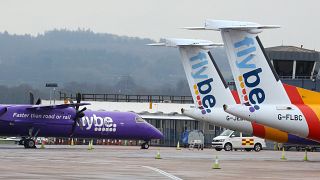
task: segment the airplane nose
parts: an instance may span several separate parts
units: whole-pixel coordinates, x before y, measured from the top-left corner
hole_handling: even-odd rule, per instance
[[[148,123],[149,129],[150,129],[148,135],[150,139],[162,139],[164,138],[163,133],[156,128],[152,125]]]

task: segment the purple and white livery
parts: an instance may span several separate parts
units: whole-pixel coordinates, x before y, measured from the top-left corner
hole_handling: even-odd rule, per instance
[[[152,139],[159,139],[163,138],[163,134],[157,129],[155,127],[148,123],[137,114],[129,112],[119,112],[97,111],[86,110],[86,107],[79,111],[79,106],[90,105],[87,103],[78,103],[74,104],[48,105],[0,105],[0,136],[16,136],[23,137],[22,144],[27,148],[35,148],[35,137],[63,137],[86,138],[122,139],[141,140],[146,141],[141,145],[143,149],[149,147],[148,142]]]

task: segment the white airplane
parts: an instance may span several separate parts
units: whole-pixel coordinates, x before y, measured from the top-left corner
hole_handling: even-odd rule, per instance
[[[157,46],[178,47],[181,55],[181,59],[186,75],[196,108],[190,109],[182,109],[182,113],[197,120],[203,120],[213,124],[259,137],[279,142],[286,142],[296,144],[319,144],[316,142],[312,141],[289,134],[272,128],[249,122],[225,112],[223,109],[224,104],[236,105],[236,99],[238,99],[236,92],[231,92],[217,66],[209,49],[215,46],[220,46],[223,44],[216,44],[210,41],[205,40],[185,39],[175,39],[165,39],[165,42],[161,43],[149,44],[150,45]]]
[[[320,93],[315,92],[301,88],[282,84],[279,78],[265,52],[262,44],[257,34],[264,29],[277,28],[278,26],[261,25],[256,23],[248,22],[213,20],[206,20],[204,28],[188,28],[191,29],[203,29],[220,31],[224,42],[232,72],[234,77],[237,89],[242,105],[226,104],[224,108],[226,112],[253,122],[255,122],[278,129],[305,138],[311,139],[320,142]]]

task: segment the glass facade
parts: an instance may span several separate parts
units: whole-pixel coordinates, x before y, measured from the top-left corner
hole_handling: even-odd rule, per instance
[[[311,61],[297,61],[296,64],[296,77],[302,77],[311,76],[311,73],[315,62]]]
[[[283,77],[287,77],[292,78],[293,72],[293,61],[291,60],[273,60],[273,64],[276,71],[279,76]]]

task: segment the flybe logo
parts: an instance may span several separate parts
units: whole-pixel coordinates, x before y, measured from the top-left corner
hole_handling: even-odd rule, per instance
[[[94,131],[109,132],[116,132],[116,130],[117,124],[114,123],[112,118],[110,117],[104,117],[96,116],[94,113],[93,115],[89,117],[87,116],[82,117],[82,122],[83,128],[84,126],[86,130],[94,129]]]
[[[256,104],[258,104],[262,103],[265,99],[265,94],[263,90],[257,86],[260,84],[260,79],[259,74],[259,73],[263,72],[261,68],[257,68],[253,61],[252,60],[254,59],[256,50],[254,39],[249,37],[245,37],[245,38],[238,42],[234,43],[234,48],[242,49],[236,53],[237,58],[236,65],[239,69],[247,69],[251,70],[239,76],[238,79],[241,89],[242,97],[246,105],[250,106],[249,108],[250,112],[255,112],[253,111],[258,110],[261,108]]]
[[[189,59],[191,64],[191,75],[193,79],[197,82],[193,85],[193,90],[196,96],[196,102],[201,110],[202,114],[210,113],[211,112],[210,108],[214,107],[216,103],[216,101],[215,97],[211,94],[212,88],[211,84],[213,81],[213,79],[209,77],[206,71],[207,67],[205,66],[208,64],[208,60],[206,54],[202,52],[199,52],[198,54],[194,56]]]

